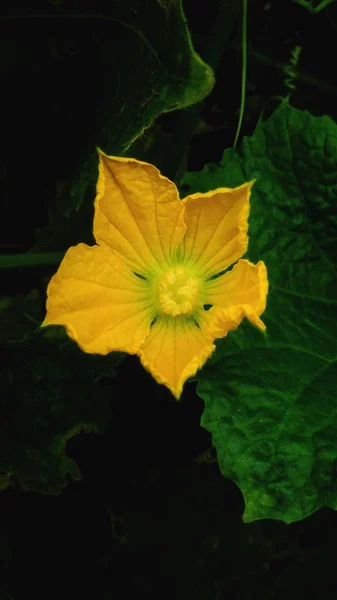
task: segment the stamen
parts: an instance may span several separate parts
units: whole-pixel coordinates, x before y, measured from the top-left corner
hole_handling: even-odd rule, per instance
[[[160,281],[158,287],[160,304],[163,312],[172,316],[191,313],[194,308],[197,298],[199,290],[199,280],[185,268],[180,266],[172,269],[166,272]]]

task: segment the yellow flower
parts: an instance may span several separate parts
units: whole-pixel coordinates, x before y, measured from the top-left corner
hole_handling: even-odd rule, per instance
[[[245,317],[263,331],[265,326],[259,317],[265,309],[268,286],[266,267],[262,261],[255,265],[240,258],[246,251],[250,193],[253,181],[234,189],[220,188],[204,194],[196,193],[180,201],[176,185],[161,174],[153,165],[130,158],[109,157],[99,150],[99,169],[93,231],[97,246],[82,244],[69,248],[58,270],[49,283],[47,294],[47,312],[43,325],[64,325],[68,335],[87,353],[107,354],[112,351],[120,351],[138,355],[143,365],[159,383],[166,385],[179,400],[184,383],[203,365],[215,349],[214,340],[226,336],[227,332],[237,328]],[[234,267],[219,277],[214,277],[235,263]]]

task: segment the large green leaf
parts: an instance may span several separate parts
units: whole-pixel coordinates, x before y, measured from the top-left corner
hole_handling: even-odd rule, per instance
[[[185,178],[185,191],[204,191],[221,186],[235,186],[256,177],[251,205],[249,258],[253,261],[264,260],[268,268],[270,287],[267,308],[263,318],[267,326],[267,336],[262,335],[247,323],[217,343],[216,353],[199,375],[198,393],[206,402],[201,424],[212,433],[222,473],[237,483],[242,491],[246,505],[244,520],[249,521],[267,517],[281,519],[288,523],[303,518],[323,506],[337,507],[337,252],[337,126],[330,118],[313,116],[283,103],[267,121],[259,124],[253,136],[244,139],[240,151],[226,150],[220,165],[209,165],[200,173],[190,173]]]
[[[95,141],[109,154],[121,155],[129,146],[161,113],[189,106],[202,100],[212,89],[214,82],[213,72],[194,51],[181,6],[181,0],[160,1],[156,0],[148,0],[135,4],[134,0],[121,0],[109,4],[109,9],[106,15],[107,24],[110,29],[110,37],[103,42],[100,51],[101,60],[105,62],[110,75],[102,79],[102,88],[99,93],[105,93],[105,88],[110,91],[109,102],[104,102],[102,115],[100,119],[101,128]],[[89,174],[96,180],[97,155],[93,144],[91,157],[84,163],[81,173],[80,181],[75,183],[76,194],[80,186],[86,188]]]
[[[68,0],[62,3],[46,2],[43,10],[39,1],[34,0],[28,4],[20,0],[12,0],[9,15],[0,19],[0,25],[4,29],[3,40],[0,44],[6,63],[0,63],[0,72],[4,89],[9,89],[16,70],[25,68],[29,82],[28,99],[21,110],[25,116],[26,137],[32,137],[32,147],[26,161],[32,160],[31,171],[36,170],[35,188],[45,186],[44,178],[46,174],[57,181],[55,193],[47,192],[51,224],[51,236],[39,236],[37,249],[61,249],[83,239],[84,221],[90,229],[94,187],[97,176],[97,145],[111,155],[122,155],[127,149],[161,113],[190,106],[201,101],[211,90],[214,84],[214,73],[194,50],[180,0],[115,0],[108,2],[104,0]],[[50,127],[49,137],[43,133]],[[10,190],[11,180],[5,184]],[[31,122],[35,128],[30,134]],[[40,111],[34,108],[41,105]]]

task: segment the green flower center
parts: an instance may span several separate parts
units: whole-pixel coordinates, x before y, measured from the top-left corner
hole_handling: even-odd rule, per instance
[[[200,287],[198,279],[193,276],[189,270],[184,267],[176,267],[168,270],[162,277],[159,282],[159,300],[162,311],[166,314],[174,316],[191,313],[195,306]]]

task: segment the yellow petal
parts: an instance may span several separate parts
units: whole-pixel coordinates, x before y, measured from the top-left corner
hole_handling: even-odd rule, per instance
[[[181,245],[181,250],[184,260],[199,266],[200,274],[205,277],[209,277],[223,271],[235,262],[246,252],[248,244],[247,232],[248,228],[249,200],[253,181],[234,189],[224,188],[219,188],[204,194],[197,193],[187,197],[183,201],[185,208],[185,220],[187,227],[187,231]]]
[[[90,353],[106,354],[112,351],[123,351],[134,354],[147,336],[154,313],[152,298],[148,288],[148,282],[138,277],[111,252],[107,252],[98,246],[90,247],[84,244],[80,244],[68,250],[58,270],[49,283],[47,293],[47,313],[43,325],[64,325],[68,334],[79,346],[84,351]]]
[[[179,198],[177,189],[173,182],[161,175],[157,168],[150,164],[129,158],[109,157],[99,150],[99,175],[97,185],[97,194],[95,202],[94,235],[98,244],[102,246],[106,245],[115,252],[136,271],[144,275],[158,271],[158,265],[165,266],[170,263],[186,229],[183,216],[184,207]]]
[[[209,317],[209,330],[210,334],[217,338],[224,337],[228,331],[236,329],[245,317],[256,326],[262,330],[266,328],[264,324],[259,318],[266,308],[266,300],[268,292],[268,283],[266,265],[261,261],[255,265],[247,260],[239,260],[232,270],[228,272],[216,279],[206,282],[206,292],[208,302],[214,306],[208,311]]]
[[[192,321],[182,317],[161,317],[153,326],[149,335],[138,352],[143,366],[150,372],[157,382],[166,385],[177,399],[180,397],[185,381],[196,373],[203,365],[215,349],[215,346],[205,332]]]

